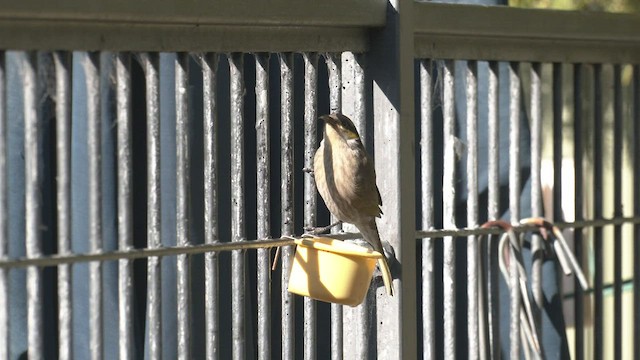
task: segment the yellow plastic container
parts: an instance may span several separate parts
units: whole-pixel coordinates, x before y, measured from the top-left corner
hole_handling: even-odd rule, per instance
[[[369,287],[375,266],[378,259],[382,258],[381,253],[353,244],[334,239],[317,237],[319,238],[304,238],[295,240],[297,247],[293,264],[291,270],[288,288],[289,292],[323,301],[353,306],[362,303]]]

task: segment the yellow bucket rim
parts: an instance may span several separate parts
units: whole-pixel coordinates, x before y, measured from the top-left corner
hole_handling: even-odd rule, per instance
[[[323,237],[315,237],[313,238],[296,238],[295,243],[299,246],[330,252],[343,255],[365,258],[382,259],[382,254],[376,251],[371,250],[361,246],[335,239]]]

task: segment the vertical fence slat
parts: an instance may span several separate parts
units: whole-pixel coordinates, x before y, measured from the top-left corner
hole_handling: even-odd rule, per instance
[[[90,251],[94,253],[101,252],[103,248],[102,223],[102,193],[101,160],[101,121],[99,83],[100,53],[86,53],[84,63],[85,74],[87,86],[87,131],[89,171],[89,233]],[[102,279],[102,262],[91,262],[89,266],[90,292],[89,296],[90,312],[89,318],[90,334],[90,351],[92,360],[103,359],[103,350]]]
[[[344,52],[341,57],[341,70],[342,82],[341,91],[342,103],[341,101],[342,112],[352,120],[358,131],[363,144],[367,147],[368,142],[366,122],[366,107],[364,95],[365,89],[365,77],[363,63],[364,59],[362,55],[351,52]]]
[[[498,62],[493,61],[489,62],[488,97],[488,127],[489,131],[488,136],[489,145],[488,168],[488,218],[491,220],[496,220],[500,218],[500,212],[499,161],[500,157],[499,144],[499,66]],[[485,255],[487,259],[487,289],[489,334],[490,350],[490,359],[498,359],[500,356],[500,347],[499,300],[498,292],[499,290],[499,273],[498,262],[495,256],[492,255],[492,249],[497,248],[497,242],[493,237],[489,237]]]
[[[633,152],[637,155],[633,157],[633,173],[634,184],[640,184],[640,156],[636,156],[640,153],[640,65],[633,65],[633,95],[632,102],[633,112],[632,116],[633,126]],[[633,340],[634,348],[634,359],[640,358],[640,224],[634,225],[634,278],[634,287],[634,336]],[[634,215],[640,214],[640,189],[636,186],[634,190]]]
[[[466,168],[467,174],[467,226],[472,228],[478,226],[478,159],[477,152],[478,148],[477,127],[477,62],[468,60],[466,72],[466,94],[467,100],[466,104],[467,160]],[[467,309],[468,359],[479,359],[479,333],[477,317],[478,313],[478,245],[476,236],[468,236],[467,241],[467,296],[468,302]]]
[[[245,204],[244,189],[244,91],[243,54],[238,53],[229,55],[230,74],[231,116],[231,172],[233,176],[231,181],[232,201],[232,241],[240,241],[246,239],[245,228],[244,210]],[[244,272],[245,262],[244,252],[240,250],[233,250],[232,255],[232,267],[231,271],[232,289],[232,325],[233,359],[245,359],[245,330],[244,326],[245,318],[245,281]]]
[[[216,97],[218,54],[206,54],[202,57],[203,87],[203,108],[204,116],[203,121],[204,171],[204,243],[212,244],[219,242],[218,215],[218,171],[217,156],[218,146],[217,129],[218,123]],[[217,253],[209,252],[204,256],[205,266],[205,310],[206,344],[206,359],[213,360],[219,358],[219,278],[218,257]]]
[[[37,91],[37,62],[35,53],[24,53],[22,65],[22,74],[24,94],[24,127],[25,191],[25,211],[26,215],[25,222],[26,230],[25,237],[26,253],[27,257],[36,257],[41,256],[40,224],[41,220],[41,191],[39,182],[40,178],[40,133]],[[27,267],[27,293],[28,353],[30,357],[39,358],[43,356],[42,319],[42,288],[41,271],[36,267]]]
[[[594,200],[593,210],[595,219],[602,219],[603,215],[602,205],[603,203],[602,191],[603,187],[603,145],[602,141],[603,117],[602,71],[602,64],[595,64],[594,69],[594,117],[593,136],[594,150],[593,154],[594,162],[593,196]],[[603,283],[603,231],[602,227],[595,227],[594,230],[594,333],[594,359],[603,359]]]
[[[453,61],[446,61],[444,65],[444,103],[443,108],[444,130],[444,158],[443,181],[443,226],[447,229],[456,229],[455,210],[456,158],[455,149],[456,145],[455,120],[455,104],[454,73],[455,65]],[[455,318],[456,300],[455,237],[448,236],[443,239],[443,276],[444,314],[444,355],[446,359],[456,358],[456,323]]]
[[[325,58],[328,69],[328,77],[330,98],[329,100],[331,112],[341,111],[342,105],[341,88],[342,84],[341,73],[341,64],[340,55],[332,54],[326,54]],[[331,304],[331,336],[332,360],[343,359],[343,312],[342,305],[335,304]],[[334,233],[341,231],[341,225],[333,228]],[[332,214],[331,219],[331,224],[337,220]]]
[[[433,118],[432,114],[433,100],[433,65],[431,60],[424,60],[420,62],[421,118],[421,178],[422,192],[421,196],[422,212],[422,228],[426,230],[434,227],[434,199],[433,178],[434,174],[433,167]],[[430,359],[435,358],[435,309],[434,292],[435,282],[433,270],[434,254],[434,240],[430,238],[423,238],[422,243],[422,301],[423,359]]]
[[[176,241],[178,246],[186,246],[190,244],[189,237],[189,198],[190,176],[190,151],[188,95],[188,70],[189,55],[185,53],[178,53],[175,62],[176,129]],[[191,359],[191,349],[190,345],[191,333],[191,322],[190,257],[184,253],[176,256],[177,295],[176,299],[177,305],[177,334],[178,358],[182,360]]]
[[[582,155],[583,151],[582,134],[583,129],[582,98],[582,86],[583,64],[574,64],[574,81],[573,85],[574,99],[574,176],[575,181],[574,196],[575,221],[579,221],[583,220],[583,184],[582,180],[583,176]],[[584,303],[582,288],[576,276],[574,283],[574,299],[575,305],[574,309],[575,329],[575,359],[584,359]],[[582,229],[575,229],[574,234],[574,253],[578,261],[582,263]]]
[[[615,64],[613,73],[614,79],[614,97],[613,101],[614,119],[613,159],[614,177],[614,217],[623,217],[622,206],[622,166],[624,130],[622,108],[622,98],[621,65]],[[615,225],[614,228],[614,332],[614,355],[616,359],[622,358],[622,267],[622,225]]]
[[[489,145],[488,168],[488,190],[489,194],[488,207],[488,219],[495,220],[500,217],[500,206],[499,163],[500,156],[499,151],[499,62],[491,61],[488,65],[488,138]]]
[[[293,130],[294,124],[293,111],[294,99],[293,90],[293,55],[288,53],[280,53],[279,57],[281,80],[281,133],[281,202],[282,209],[281,220],[281,234],[291,236],[295,233],[294,222],[294,156]],[[281,285],[282,317],[281,321],[282,327],[282,359],[295,359],[295,309],[294,296],[287,291],[289,274],[293,259],[293,246],[282,247],[282,268]]]
[[[56,191],[57,217],[58,254],[66,255],[71,253],[71,245],[70,236],[71,232],[70,199],[71,121],[71,103],[70,52],[56,52],[53,56],[55,65],[56,75],[56,167],[57,187]],[[71,265],[66,264],[58,266],[58,323],[59,332],[58,336],[59,350],[58,357],[62,360],[69,360],[73,358],[72,349],[72,311],[71,288]],[[0,86],[4,86],[4,78],[0,77]],[[0,98],[4,100],[4,94],[0,90]],[[6,170],[2,169],[0,174],[4,174]],[[0,156],[0,163],[4,160]],[[4,358],[0,352],[0,358]],[[1,331],[0,338],[3,338]]]
[[[509,199],[510,221],[515,224],[520,220],[520,186],[521,182],[520,169],[520,102],[521,98],[520,87],[519,62],[510,63],[509,72],[510,94],[509,110],[510,132],[509,136],[510,140],[509,157]]]
[[[313,168],[313,164],[315,152],[317,145],[317,92],[318,70],[318,55],[314,53],[303,53],[304,63],[305,85],[304,98],[304,166],[309,169]],[[304,300],[304,359],[309,360],[316,359],[317,355],[316,304],[315,300],[305,297]],[[315,181],[310,174],[306,174],[304,181],[304,227],[316,227],[317,204],[316,189]]]
[[[270,164],[269,158],[270,148],[269,89],[269,54],[257,54],[256,59],[256,136],[257,180],[257,239],[264,239],[270,238]],[[264,360],[271,359],[271,314],[270,249],[258,249],[257,254],[258,328],[258,358]]]
[[[509,64],[510,103],[509,104],[510,139],[509,154],[509,198],[510,222],[514,224],[518,223],[520,218],[520,185],[521,181],[520,174],[520,100],[521,96],[520,89],[519,63],[513,62]],[[514,261],[510,261],[511,285],[511,311],[510,340],[511,360],[519,359],[520,353],[520,291],[519,276],[516,274],[517,270],[514,251],[512,251],[509,258]]]
[[[553,221],[559,222],[563,220],[562,197],[563,196],[562,185],[563,151],[563,64],[559,63],[553,63],[552,72],[552,87],[553,141]]]
[[[341,74],[342,70],[341,53],[327,53],[325,56],[329,77],[329,94],[330,112],[340,112],[342,109],[342,78]]]
[[[8,257],[8,236],[7,221],[8,217],[7,208],[7,180],[6,176],[7,162],[7,127],[6,104],[6,81],[5,52],[0,50],[0,258]],[[5,268],[0,269],[0,339],[9,339],[9,270]],[[0,358],[9,358],[9,341],[4,341],[0,346]]]
[[[157,248],[161,246],[160,201],[160,151],[159,76],[158,72],[159,66],[159,56],[155,53],[141,53],[140,58],[145,75],[146,110],[147,152],[147,248]],[[160,268],[161,264],[159,257],[149,257],[147,265],[147,315],[148,357],[152,360],[158,360],[162,358],[161,333],[161,284],[160,280],[161,272]]]
[[[118,249],[124,251],[131,249],[133,245],[132,232],[133,228],[132,219],[132,173],[131,126],[131,88],[130,57],[129,53],[118,53],[116,61],[117,95],[117,148],[118,184],[117,188],[118,208],[118,236],[119,242]],[[132,270],[132,259],[119,259],[118,282],[119,293],[118,297],[119,307],[119,333],[120,341],[119,345],[120,353],[120,359],[131,359],[133,355],[133,324],[131,320],[133,316],[133,302],[132,289],[133,285]]]
[[[562,197],[562,176],[561,172],[562,168],[563,152],[563,106],[562,89],[563,77],[562,64],[554,62],[552,79],[553,93],[553,155],[554,178],[553,187],[553,216],[555,221],[562,221],[562,205],[561,201]]]
[[[541,80],[541,63],[531,63],[531,93],[530,97],[531,115],[531,215],[535,217],[543,217],[542,196],[541,171],[542,139],[542,103]],[[531,281],[532,293],[535,305],[534,318],[539,332],[540,328],[540,310],[544,305],[544,299],[542,289],[542,277],[543,249],[542,238],[538,235],[533,235],[531,249],[533,259]],[[542,335],[539,333],[538,338]]]
[[[8,240],[7,221],[8,217],[7,210],[7,180],[5,175],[7,167],[7,128],[6,105],[6,88],[5,83],[6,79],[5,64],[5,52],[0,50],[0,258],[8,257]],[[8,269],[2,268],[0,271],[0,339],[9,339],[9,294]],[[0,342],[0,358],[9,358],[9,341]]]

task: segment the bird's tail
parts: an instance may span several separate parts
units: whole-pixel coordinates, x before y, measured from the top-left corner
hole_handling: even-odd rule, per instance
[[[385,287],[388,295],[393,296],[394,292],[393,283],[393,279],[387,258],[384,251],[380,238],[376,223],[375,218],[371,218],[371,220],[363,226],[358,226],[359,229],[363,236],[363,238],[373,246],[374,250],[380,252],[384,257],[378,260],[378,265],[380,269]]]
[[[394,290],[392,281],[393,281],[390,269],[386,258],[383,253],[383,258],[382,258],[378,260],[378,264],[380,268],[385,286],[388,295],[393,296],[394,294]]]

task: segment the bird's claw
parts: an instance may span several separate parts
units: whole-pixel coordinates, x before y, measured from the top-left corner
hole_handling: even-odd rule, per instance
[[[313,176],[314,175],[314,171],[313,168],[305,167],[304,168],[303,166],[302,171],[309,174]]]
[[[373,274],[373,278],[376,279],[382,278],[382,271],[381,271],[379,266],[376,266],[374,269]],[[379,281],[381,281],[380,279]]]
[[[396,262],[397,260],[394,249],[391,245],[391,244],[385,241],[382,241],[382,245],[384,254],[383,255],[387,258],[389,262]]]

